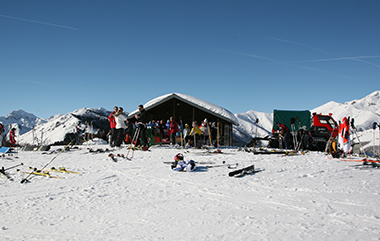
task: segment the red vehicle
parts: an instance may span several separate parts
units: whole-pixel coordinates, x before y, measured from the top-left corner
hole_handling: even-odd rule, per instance
[[[300,134],[301,128],[306,130],[311,135],[314,144],[309,146],[310,150],[318,150],[322,151],[325,150],[326,145],[329,141],[330,137],[336,138],[338,134],[338,126],[337,122],[333,118],[331,113],[327,115],[313,113],[312,116],[309,110],[301,111],[290,111],[274,110],[273,132],[273,136],[268,146],[276,148],[279,147],[278,135],[276,132],[277,125],[276,127],[277,122],[287,125],[288,129],[291,130],[290,124],[293,119],[293,127],[298,133],[297,140],[301,140]],[[291,148],[295,148],[291,140],[290,143]]]
[[[310,130],[311,134],[316,142],[322,142],[326,143],[329,139],[331,137],[336,138],[338,134],[338,125],[337,123],[333,118],[331,113],[327,114],[329,115],[325,115],[314,113],[313,112],[311,129]]]

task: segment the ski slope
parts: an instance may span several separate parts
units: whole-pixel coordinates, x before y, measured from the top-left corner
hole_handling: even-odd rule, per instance
[[[372,240],[380,238],[380,183],[380,169],[359,170],[351,166],[355,164],[328,158],[324,153],[310,152],[303,155],[288,156],[278,155],[256,155],[233,148],[221,149],[225,154],[206,154],[201,150],[190,149],[189,153],[167,146],[153,146],[150,151],[135,151],[131,161],[118,157],[115,163],[107,155],[111,152],[99,153],[88,153],[87,144],[58,155],[48,167],[62,167],[82,174],[50,173],[66,179],[60,179],[32,176],[29,183],[20,184],[29,166],[41,168],[58,154],[43,154],[39,152],[19,152],[9,159],[1,158],[2,165],[7,167],[22,163],[21,172],[8,170],[13,182],[1,177],[0,240],[232,240]],[[185,159],[199,162],[228,163],[244,167],[253,164],[264,171],[239,178],[228,177],[228,173],[233,170],[226,167],[205,168],[206,164],[199,164],[195,172],[175,172],[164,162],[171,161],[178,152],[184,153]],[[128,148],[111,149],[112,154],[128,154]],[[107,145],[94,142],[91,149],[107,149]],[[52,151],[63,147],[54,146]]]

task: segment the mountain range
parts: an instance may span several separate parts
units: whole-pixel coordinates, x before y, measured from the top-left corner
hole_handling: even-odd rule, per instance
[[[98,129],[102,129],[109,124],[107,117],[111,112],[103,108],[82,108],[66,114],[60,114],[44,119],[36,117],[34,114],[28,113],[22,110],[18,110],[12,111],[7,117],[0,117],[0,120],[7,131],[14,126],[19,132],[19,143],[23,145],[28,144],[56,144],[64,141],[75,132],[77,127],[83,129],[91,123],[94,130]],[[380,91],[375,91],[364,98],[343,103],[332,101],[309,111],[324,114],[332,113],[334,118],[337,122],[348,116],[355,119],[355,124],[359,132],[371,129],[374,122],[380,123]],[[248,143],[255,137],[264,137],[271,134],[273,122],[273,113],[265,113],[252,110],[245,113],[234,114],[238,120],[239,125],[234,127],[233,131],[234,135],[234,144],[239,145],[244,145]]]

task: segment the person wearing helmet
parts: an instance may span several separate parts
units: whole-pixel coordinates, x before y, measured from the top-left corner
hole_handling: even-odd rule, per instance
[[[184,157],[182,153],[178,153],[174,158],[175,162],[173,163],[171,167],[173,170],[174,171],[182,171],[191,172],[195,170],[196,168],[195,162],[192,160],[188,161],[190,162],[185,162]]]

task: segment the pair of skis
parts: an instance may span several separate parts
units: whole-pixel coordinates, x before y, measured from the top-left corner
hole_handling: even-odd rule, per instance
[[[50,164],[65,150],[72,144],[72,141],[70,141],[70,143],[64,148],[50,161],[42,168],[39,170],[43,170]],[[21,182],[22,184],[28,182],[29,182],[28,178],[36,173],[38,172],[36,172],[32,171],[34,172],[29,172],[26,178],[22,179]]]
[[[49,173],[51,172],[70,173],[73,174],[81,174],[80,172],[70,171],[63,167],[61,167],[57,168],[53,167],[48,170],[39,170],[36,168],[30,167],[28,168],[32,170],[31,172],[22,172],[24,173],[34,175],[44,176],[46,177],[60,179],[64,179],[64,177],[54,176]]]
[[[51,175],[49,171],[45,171],[39,170],[36,168],[34,168],[33,171],[29,172],[24,171],[23,173],[29,174],[28,176],[32,175],[36,175],[52,178],[60,179],[64,179],[64,177],[55,176]]]

